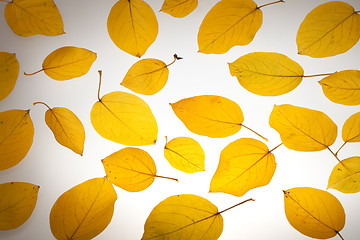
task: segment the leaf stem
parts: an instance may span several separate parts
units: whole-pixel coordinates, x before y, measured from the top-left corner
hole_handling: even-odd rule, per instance
[[[240,125],[254,133],[263,139],[263,140],[267,141],[269,140],[258,133],[253,130],[242,124],[240,124]]]
[[[174,63],[175,63],[176,60],[184,59],[182,57],[178,57],[177,54],[174,54],[173,56],[174,58],[172,62],[169,64],[165,66],[168,67],[172,65]]]
[[[38,104],[41,104],[45,106],[50,110],[52,110],[46,103],[42,102],[34,102],[33,104],[34,106]]]
[[[285,3],[285,1],[284,0],[280,0],[278,1],[277,1],[265,4],[258,7],[256,8],[259,9],[263,7],[275,4],[280,3]]]
[[[336,232],[339,237],[343,240],[344,240],[344,239],[340,233],[341,232],[336,231],[338,232]]]
[[[328,147],[327,148],[336,159],[344,166],[342,162],[341,161],[333,151]]]
[[[173,180],[178,182],[179,180],[175,178],[168,177],[156,175],[153,176],[156,177],[167,179],[172,180]]]
[[[326,73],[320,74],[308,75],[304,75],[301,77],[306,78],[315,77],[324,76],[328,76],[333,74],[336,73],[336,72],[332,73]]]
[[[335,154],[337,156],[340,150],[346,145],[347,141],[343,143],[340,148],[339,148]]]
[[[282,145],[284,143],[281,143],[269,151],[269,153],[273,152],[273,151]]]
[[[249,201],[255,201],[255,200],[251,198],[249,199],[248,199],[244,201],[230,207],[217,213],[218,214],[224,213],[225,212],[240,205]]]
[[[101,102],[100,93],[101,86],[102,76],[102,70],[98,70],[99,76],[99,80],[98,95],[98,101]]]
[[[34,75],[40,72],[44,71],[44,69],[41,69],[37,71],[32,73],[28,73],[24,72],[24,75],[29,76]],[[1,1],[2,0],[0,0],[0,1]]]

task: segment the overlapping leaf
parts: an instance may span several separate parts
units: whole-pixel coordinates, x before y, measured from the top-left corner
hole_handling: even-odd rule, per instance
[[[355,193],[360,191],[360,157],[352,157],[345,159],[338,163],[333,169],[329,178],[328,183],[328,188],[332,188],[344,193]]]
[[[15,54],[13,54],[5,52],[0,52],[0,101],[6,98],[12,91],[15,86],[18,77],[19,71],[20,66]]]
[[[342,138],[344,142],[360,142],[360,112],[359,112],[357,113],[356,113],[351,116],[346,120],[342,129]]]
[[[198,4],[198,0],[165,0],[162,6],[160,11],[167,13],[174,17],[181,18],[186,16],[192,12],[197,6]]]

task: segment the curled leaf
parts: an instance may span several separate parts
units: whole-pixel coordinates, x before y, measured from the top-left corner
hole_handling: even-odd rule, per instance
[[[19,71],[20,66],[15,54],[13,54],[5,52],[0,52],[0,101],[4,99],[11,93],[15,86],[18,77]]]
[[[162,6],[160,11],[167,13],[172,16],[174,17],[181,18],[186,16],[192,12],[197,6],[198,4],[198,0],[165,0]]]
[[[356,113],[351,116],[346,120],[342,129],[342,138],[344,142],[360,142],[360,112],[359,112],[357,113]]]
[[[345,159],[338,163],[333,169],[329,178],[328,183],[328,188],[332,188],[344,193],[355,193],[360,191],[360,157],[352,157]]]

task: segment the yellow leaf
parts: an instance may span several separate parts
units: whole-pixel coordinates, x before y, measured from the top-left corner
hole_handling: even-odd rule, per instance
[[[39,72],[44,71],[46,75],[47,75],[53,79],[61,81],[79,77],[85,75],[89,70],[93,63],[97,59],[97,54],[89,50],[82,48],[67,46],[58,49],[49,54],[44,60],[42,65],[42,69],[36,72],[30,74],[26,73],[24,75],[33,75]]]
[[[166,144],[164,148],[164,156],[173,167],[181,171],[188,173],[192,173],[201,171],[205,171],[205,154],[201,146],[198,142],[191,138],[187,137],[177,137]]]
[[[267,185],[271,180],[275,171],[276,167],[275,157],[269,150],[265,144],[257,140],[248,138],[242,138],[244,139],[239,139],[231,143],[222,150],[218,167],[211,181],[210,188],[210,192],[222,192],[231,194],[235,196],[243,196],[248,191],[254,188]]]
[[[241,108],[234,102],[224,97],[212,95],[202,95],[183,99],[175,103],[170,104],[177,117],[181,120],[190,131],[197,134],[215,138],[226,137],[234,134],[240,130],[244,117]]]
[[[19,63],[15,55],[16,54],[12,54],[5,52],[0,52],[0,101],[6,98],[12,91],[15,86],[18,77],[19,71]]]
[[[301,83],[304,72],[300,65],[283,54],[268,52],[256,52],[244,55],[232,63],[229,63],[230,72],[232,76],[236,76],[241,86],[253,93],[264,96],[276,96],[287,93],[293,90]]]
[[[91,239],[100,234],[108,225],[111,221],[114,210],[114,204],[117,199],[117,195],[111,183],[105,178],[95,178],[86,181],[72,188],[61,195],[56,201],[52,207],[50,214],[50,225],[51,231],[55,238],[59,240],[80,240]]]
[[[223,219],[216,206],[209,201],[197,195],[184,194],[169,197],[161,202],[152,210],[145,223],[142,240],[154,239],[155,240],[171,239],[184,240],[197,240],[202,239],[211,240],[215,240],[219,238],[223,229]]]
[[[342,138],[344,142],[360,142],[360,112],[359,112],[357,113],[356,113],[351,116],[346,120],[342,129]]]
[[[14,33],[20,36],[26,37],[34,35],[39,34],[47,36],[55,36],[60,35],[64,33],[63,27],[63,23],[62,18],[58,9],[53,0],[33,0],[29,1],[25,0],[13,0],[7,4],[5,8],[5,18],[8,24]]]
[[[158,33],[158,23],[155,14],[149,5],[142,0],[119,0],[112,8],[109,14],[107,22],[107,27],[110,37],[117,47],[126,52],[134,56],[141,57],[155,40]]]
[[[332,188],[344,193],[356,193],[360,191],[360,157],[352,157],[345,159],[338,163],[333,169],[329,178],[328,183],[328,188]]]
[[[331,194],[325,191],[307,187],[301,187],[297,188],[294,188],[284,191],[285,214],[290,224],[301,233],[312,238],[325,239],[333,237],[337,234],[340,235],[339,231],[343,229],[345,222],[345,215],[344,210],[340,202]]]
[[[174,17],[181,18],[186,16],[192,12],[198,5],[198,0],[165,0],[162,6],[160,11],[162,11]]]
[[[356,70],[346,70],[334,73],[329,76],[322,79],[319,83],[322,87],[324,93],[327,98],[333,102],[341,104],[350,106],[355,105],[360,105],[360,71]]]
[[[305,18],[301,24],[297,33],[296,41],[298,49],[298,53],[312,57],[319,58],[337,55],[345,52],[352,48],[358,41],[360,37],[360,17],[357,11],[356,13],[353,7],[347,3],[339,1],[331,1],[321,5],[312,10]]]
[[[234,46],[239,45],[247,45],[252,41],[262,24],[262,11],[257,6],[255,2],[251,0],[221,0],[208,12],[200,26],[198,34],[198,40],[199,52],[207,54],[213,53],[218,54],[224,53]]]
[[[0,194],[1,192],[0,201],[0,230],[9,230],[17,228],[26,222],[30,217],[35,207],[37,201],[38,193],[40,187],[29,183],[21,182],[11,182],[7,183],[0,184]]]
[[[285,146],[291,149],[299,151],[319,151],[327,148],[335,142],[337,135],[337,126],[327,115],[319,111],[290,105],[288,103],[280,106],[275,105],[270,116],[269,122],[271,127],[275,129],[280,135],[282,141]]]
[[[18,164],[27,154],[31,146],[33,141],[34,131],[34,126],[29,114],[29,110],[7,110],[9,111],[0,112],[0,170],[4,170],[12,167]]]

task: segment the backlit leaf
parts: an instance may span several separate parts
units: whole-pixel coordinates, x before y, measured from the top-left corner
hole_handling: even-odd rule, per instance
[[[322,87],[324,93],[327,98],[333,102],[341,104],[350,106],[355,105],[360,105],[360,71],[356,70],[346,70],[334,73],[329,76],[322,79],[319,83]]]
[[[149,5],[142,0],[119,0],[112,8],[109,14],[107,22],[107,27],[110,37],[117,47],[126,52],[134,56],[141,57],[155,40],[158,33],[158,23],[155,14]]]
[[[6,98],[12,91],[15,86],[18,77],[19,71],[19,63],[15,55],[10,53],[4,52],[0,52],[0,101]]]
[[[212,95],[202,95],[183,99],[175,103],[170,104],[175,114],[185,125],[192,132],[197,134],[215,138],[226,137],[234,134],[240,130],[244,117],[241,108],[234,102],[224,97]]]
[[[9,111],[0,112],[0,170],[4,170],[12,167],[18,164],[27,154],[31,146],[33,141],[34,131],[34,126],[29,114],[29,110],[7,110]]]
[[[7,4],[5,8],[5,18],[8,24],[14,33],[20,36],[26,37],[34,35],[39,34],[47,36],[55,36],[60,35],[64,33],[63,26],[63,22],[59,11],[53,0],[33,0],[29,1],[25,0],[13,0]]]
[[[40,187],[29,183],[21,182],[9,182],[7,183],[0,184],[0,230],[9,230],[17,228],[26,222],[30,217],[35,207],[37,201],[38,193]]]
[[[327,115],[322,112],[315,110],[285,104],[279,106],[275,105],[270,116],[269,122],[271,127],[275,129],[280,135],[281,139],[285,146],[291,149],[299,151],[319,151],[327,148],[335,142],[337,135],[337,126]]]
[[[333,237],[343,229],[345,222],[345,212],[340,202],[331,194],[325,191],[307,187],[301,187],[297,188],[294,188],[284,191],[285,214],[290,224],[301,233],[312,238],[325,239]]]
[[[166,144],[164,148],[164,156],[173,167],[181,171],[188,173],[192,173],[201,171],[205,171],[205,154],[201,146],[198,142],[191,138],[187,137],[178,137],[173,139]]]
[[[61,195],[56,201],[52,207],[50,214],[50,225],[51,231],[55,238],[59,240],[80,240],[91,239],[100,234],[108,225],[111,221],[114,210],[114,204],[117,199],[117,195],[111,183],[105,178],[95,178],[86,181],[72,188]]]
[[[162,6],[160,11],[162,11],[169,14],[174,17],[181,18],[186,16],[192,12],[197,6],[198,4],[198,0],[164,0],[164,2]]]
[[[316,58],[326,57],[340,54],[345,52],[352,48],[358,41],[360,37],[360,17],[353,7],[347,3],[339,1],[331,1],[321,5],[312,10],[305,18],[301,24],[297,33],[296,41],[298,49],[298,53]]]
[[[351,116],[346,120],[342,129],[342,138],[344,142],[360,142],[360,112],[359,112],[357,113],[356,113]]]
[[[248,191],[254,188],[267,185],[272,178],[276,168],[276,164],[274,155],[269,150],[265,144],[257,140],[248,138],[242,138],[231,143],[222,150],[218,167],[211,181],[210,188],[210,192],[222,192],[231,194],[235,196],[243,196]]]
[[[360,191],[360,157],[352,157],[345,159],[338,163],[333,169],[329,178],[328,183],[328,188],[332,188],[344,193],[355,193]]]

